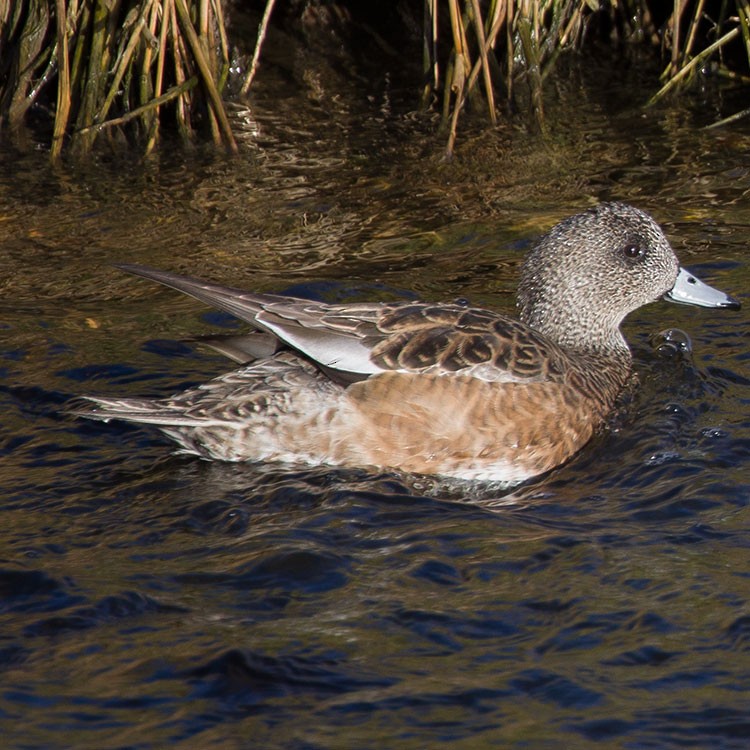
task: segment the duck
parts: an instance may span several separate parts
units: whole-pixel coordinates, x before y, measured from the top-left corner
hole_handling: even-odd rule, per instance
[[[136,264],[118,265],[121,270],[170,287],[238,318],[252,327],[248,334],[208,339],[209,344],[240,365],[226,374],[167,398],[122,398],[87,396],[75,415],[101,421],[122,420],[156,427],[177,444],[177,451],[213,460],[388,469],[415,474],[516,485],[551,471],[576,455],[604,425],[633,374],[632,354],[619,326],[630,312],[661,299],[710,308],[739,309],[741,303],[682,268],[662,229],[650,215],[626,203],[600,203],[558,223],[535,243],[522,262],[518,287],[518,317],[470,306],[465,300],[447,303],[413,301],[335,304],[264,293],[258,294]]]

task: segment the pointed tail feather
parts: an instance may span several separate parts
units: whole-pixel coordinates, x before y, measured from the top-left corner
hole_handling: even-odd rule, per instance
[[[107,422],[114,419],[143,424],[150,424],[159,427],[194,427],[206,424],[206,420],[186,415],[182,409],[170,408],[168,403],[147,399],[94,397],[84,396],[77,399],[73,404],[73,408],[66,409],[66,413],[72,416]]]

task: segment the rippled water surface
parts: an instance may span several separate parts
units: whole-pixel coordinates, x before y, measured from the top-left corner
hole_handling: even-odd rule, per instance
[[[487,133],[466,123],[455,162],[444,164],[431,120],[411,114],[397,93],[376,85],[369,97],[312,101],[302,93],[280,101],[261,83],[253,110],[233,111],[243,150],[238,158],[168,152],[144,165],[135,156],[99,157],[89,165],[48,168],[44,154],[4,148],[0,178],[1,398],[0,455],[0,727],[5,747],[30,748],[631,748],[746,748],[750,731],[750,516],[750,374],[748,366],[748,227],[750,223],[750,136],[747,129],[701,130],[726,104],[719,96],[643,111],[637,79],[628,91],[573,73],[549,95],[549,139],[509,130]],[[468,297],[474,303],[512,312],[517,266],[529,241],[561,217],[601,199],[624,199],[656,214],[686,266],[746,303],[739,314],[654,304],[629,317],[628,326],[642,389],[610,429],[554,474],[507,494],[392,474],[224,465],[171,456],[169,445],[150,430],[72,420],[61,411],[78,394],[166,395],[228,369],[221,358],[181,342],[187,336],[236,325],[231,318],[111,268],[118,261],[142,262],[244,287],[331,299]],[[693,342],[692,358],[657,351],[649,339],[670,326],[687,330]]]

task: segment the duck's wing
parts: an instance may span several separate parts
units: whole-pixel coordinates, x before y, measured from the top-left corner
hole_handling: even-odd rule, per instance
[[[521,322],[490,311],[450,304],[409,303],[384,309],[377,322],[380,338],[371,349],[370,360],[385,371],[424,372],[441,375],[460,374],[487,381],[506,382],[531,382],[563,379],[567,369],[567,356],[558,346]]]
[[[263,332],[260,337],[250,338],[253,346],[244,347],[242,337],[235,337],[228,356],[240,361],[245,350],[249,359],[270,354],[285,345],[303,354],[326,370],[339,374],[345,379],[358,379],[387,371],[444,373],[458,373],[492,381],[532,381],[558,379],[565,369],[565,357],[558,347],[519,321],[491,312],[456,304],[406,303],[364,303],[336,305],[270,294],[257,294],[139,265],[126,264],[117,266],[130,273],[153,280],[187,294],[211,306],[228,312]]]
[[[329,305],[313,301],[277,295],[249,293],[237,288],[219,285],[193,278],[134,264],[123,264],[116,266],[125,271],[160,283],[187,294],[211,306],[229,313],[272,336],[276,341],[300,352],[324,367],[365,376],[381,370],[370,361],[369,336],[376,333],[376,322],[383,306],[379,304],[361,304],[345,306]],[[231,352],[225,351],[232,359],[241,359],[243,350],[247,351],[249,359],[254,358],[259,350],[272,353],[275,347],[267,340],[256,337],[247,340],[251,345],[247,348],[241,338],[232,340]]]

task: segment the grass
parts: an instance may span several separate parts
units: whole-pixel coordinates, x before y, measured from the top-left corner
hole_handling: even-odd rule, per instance
[[[199,131],[234,152],[237,148],[221,97],[229,68],[228,43],[220,0],[145,0],[21,0],[15,3],[0,4],[0,62],[7,81],[0,91],[0,125],[11,131],[22,127],[28,112],[48,86],[56,86],[51,143],[51,158],[58,159],[64,146],[77,153],[87,153],[99,138],[138,140],[148,154],[157,144],[161,130],[170,120],[186,142],[194,139]]]
[[[517,92],[520,86],[527,87],[526,113],[543,133],[548,127],[545,119],[543,89],[544,81],[552,72],[561,52],[567,49],[581,49],[589,36],[613,45],[638,43],[652,47],[667,60],[660,87],[647,102],[647,106],[685,90],[705,71],[748,84],[750,80],[737,69],[750,70],[750,0],[724,0],[710,3],[705,0],[675,0],[671,4],[634,0],[493,0],[482,5],[476,0],[424,0],[424,70],[426,83],[422,101],[429,101],[431,94],[442,92],[442,126],[447,132],[446,157],[453,155],[459,117],[468,108],[486,111],[490,124],[496,124],[498,101],[508,111],[519,110]],[[444,59],[440,60],[440,35],[449,25],[439,23],[439,15],[448,11],[450,18],[450,44],[442,46]],[[742,40],[745,55],[737,55],[736,43]],[[651,7],[662,10],[662,17],[656,18]]]
[[[177,132],[186,143],[205,138],[233,152],[237,149],[222,98],[229,72],[229,43],[221,0],[0,0],[0,129],[13,132],[24,127],[32,111],[44,111],[45,104],[51,120],[50,152],[54,161],[66,150],[85,155],[100,141],[138,143],[147,154],[155,148],[165,128]],[[485,112],[491,126],[519,112],[545,132],[544,84],[562,53],[594,41],[611,45],[636,44],[648,46],[663,59],[666,67],[647,105],[683,91],[707,70],[745,85],[750,82],[750,0],[675,0],[667,4],[646,0],[422,0],[423,106],[440,105],[448,158],[453,154],[463,112]],[[264,11],[240,94],[246,96],[256,75],[275,0],[257,0]],[[411,7],[421,0],[390,0]],[[716,125],[724,125],[748,113],[742,112]],[[326,0],[309,0],[312,7]]]

